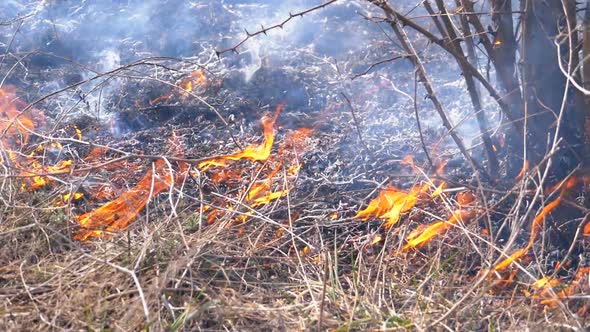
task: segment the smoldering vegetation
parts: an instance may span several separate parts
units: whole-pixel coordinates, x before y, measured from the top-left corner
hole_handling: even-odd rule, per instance
[[[145,1],[41,1],[11,0],[0,3],[1,91],[2,124],[2,220],[0,224],[0,328],[7,330],[39,329],[204,330],[309,330],[426,329],[435,325],[449,329],[540,328],[547,319],[556,324],[584,326],[588,308],[583,299],[585,275],[561,270],[558,264],[569,264],[573,271],[588,265],[588,243],[569,244],[582,236],[580,211],[551,214],[528,206],[526,174],[485,185],[459,152],[383,15],[368,2],[343,0],[300,16],[296,14],[323,3],[315,0]],[[445,109],[474,160],[486,164],[481,138],[459,65],[420,34],[408,29]],[[550,201],[557,198],[584,206],[586,179],[581,177],[568,187],[565,180],[538,190]],[[498,155],[505,160],[500,110],[492,98],[482,92],[482,100]],[[518,270],[493,269],[509,254],[527,245],[533,234],[544,239],[528,250]],[[412,1],[395,2],[399,10],[436,33],[427,12]],[[562,222],[536,234],[529,223],[540,214]],[[292,17],[282,27],[247,37]],[[496,73],[483,62],[476,66],[493,78]],[[525,215],[523,223],[509,222],[511,215]],[[496,279],[481,276],[492,269]],[[511,242],[510,253],[501,249]],[[519,231],[525,220],[527,232]]]

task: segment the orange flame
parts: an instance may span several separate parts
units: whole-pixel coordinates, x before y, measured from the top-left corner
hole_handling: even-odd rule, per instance
[[[528,252],[533,245],[541,229],[545,216],[559,206],[565,193],[577,183],[578,179],[574,177],[570,177],[563,185],[559,197],[545,206],[532,222],[529,241],[525,247],[518,250],[512,254],[494,267],[495,271],[503,270]]]
[[[419,230],[411,233],[407,238],[408,242],[402,249],[405,250],[421,246],[427,243],[436,236],[445,232],[454,225],[460,222],[466,222],[475,216],[475,211],[471,210],[455,210],[452,216],[446,221],[437,222]]]
[[[208,84],[206,76],[204,74],[203,70],[195,70],[187,77],[180,83],[180,87],[189,92],[192,92],[194,86],[197,85],[205,87]]]
[[[434,198],[441,195],[446,187],[446,182],[443,181],[436,189],[431,195],[432,198]]]
[[[516,261],[521,257],[528,252],[528,250],[532,247],[541,228],[544,220],[544,217],[556,208],[561,202],[561,196],[556,199],[550,203],[545,206],[541,211],[534,219],[531,228],[531,232],[529,241],[525,247],[518,250],[505,259],[494,267],[494,270],[498,271],[506,268]]]
[[[553,308],[557,307],[558,303],[558,298],[565,298],[569,297],[573,295],[577,292],[580,287],[583,278],[590,278],[590,267],[580,267],[577,272],[575,276],[573,282],[569,285],[556,293],[556,297],[549,299],[542,300],[541,303],[550,307]],[[558,285],[560,281],[550,280],[554,283],[550,283],[549,286],[552,287]],[[550,292],[546,291],[541,293],[540,296],[551,296]],[[546,286],[542,290],[547,290],[550,288]],[[587,281],[590,282],[590,280]],[[537,284],[537,282],[534,283]]]
[[[519,180],[523,178],[523,177],[526,173],[529,167],[529,161],[527,160],[525,160],[524,164],[518,175],[516,176],[515,180]]]
[[[373,217],[375,217],[386,220],[384,227],[389,228],[396,224],[399,220],[401,214],[410,210],[416,205],[418,194],[424,192],[425,186],[415,187],[407,193],[390,186],[382,190],[376,198],[370,202],[366,208],[358,212],[355,216],[355,218],[359,218],[365,221]]]
[[[382,241],[382,237],[379,235],[377,235],[371,240],[370,245],[372,246],[377,244]]]
[[[260,144],[254,144],[247,147],[243,150],[239,152],[205,161],[198,164],[199,168],[204,171],[214,166],[224,166],[228,160],[236,160],[245,159],[253,161],[264,161],[268,159],[270,155],[275,136],[274,127],[277,118],[284,106],[284,104],[280,104],[277,108],[273,117],[263,117],[261,120],[264,132],[264,141]]]
[[[151,198],[167,189],[171,186],[169,171],[167,164],[162,160],[158,160],[154,165],[155,173],[161,175],[157,177],[151,168],[138,183],[130,190],[124,193],[114,200],[107,203],[95,210],[75,217],[81,227],[74,237],[76,240],[83,241],[93,237],[103,236],[103,232],[115,232],[124,229],[136,216],[145,206]],[[182,165],[181,169],[186,169],[187,165]]]
[[[442,175],[446,166],[448,162],[448,159],[444,159],[437,168],[436,170],[436,174],[440,176],[441,175]]]
[[[275,200],[288,194],[289,190],[280,190],[282,191],[273,192],[265,196],[255,199],[253,203],[252,202],[252,207],[256,207],[258,206],[267,204],[274,200]]]

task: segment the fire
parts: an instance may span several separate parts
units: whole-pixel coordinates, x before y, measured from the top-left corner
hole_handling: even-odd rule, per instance
[[[75,201],[80,200],[85,195],[82,193],[77,192],[72,195],[71,193],[64,194],[61,199],[65,202],[67,202],[71,199]]]
[[[541,228],[544,220],[544,217],[556,208],[561,202],[561,196],[556,199],[550,203],[545,206],[541,211],[534,219],[531,228],[531,232],[529,241],[525,247],[518,250],[505,259],[494,267],[494,270],[498,271],[506,268],[516,261],[521,257],[528,252],[528,250],[532,247]]]
[[[515,180],[519,180],[523,178],[523,177],[526,173],[529,167],[529,161],[527,160],[525,160],[524,164],[518,175],[516,176]]]
[[[274,126],[279,113],[283,110],[284,104],[280,104],[277,108],[273,117],[263,117],[261,121],[263,126],[264,140],[261,144],[254,144],[247,147],[242,151],[232,154],[216,158],[199,163],[198,167],[203,171],[205,171],[211,167],[225,166],[227,161],[232,160],[238,160],[245,159],[253,161],[266,161],[270,155],[274,141],[275,135]]]
[[[284,106],[282,103],[276,109],[273,117],[266,116],[262,118],[264,142],[251,145],[236,153],[210,159],[200,163],[197,167],[202,171],[210,171],[212,182],[217,183],[223,182],[233,187],[241,185],[244,181],[244,175],[248,173],[237,164],[228,165],[228,161],[246,160],[253,161],[265,161],[255,173],[263,180],[258,180],[245,189],[236,191],[240,193],[247,191],[243,202],[253,208],[268,204],[273,201],[285,196],[291,191],[293,187],[288,183],[293,181],[301,169],[302,165],[299,161],[298,155],[304,152],[309,144],[307,138],[313,133],[313,129],[307,128],[301,128],[288,132],[283,143],[275,154],[271,154],[275,138],[275,131],[274,127],[277,119]],[[281,170],[285,170],[285,178],[287,182],[283,188],[277,188],[275,181]],[[214,210],[208,215],[208,223],[212,223],[223,215],[228,215],[224,211]],[[251,211],[242,214],[237,218],[243,223],[251,215]]]
[[[9,146],[13,146],[10,141],[14,140],[18,145],[23,146],[28,143],[30,135],[36,128],[31,116],[27,114],[22,114],[22,110],[27,106],[17,98],[11,89],[4,89],[0,89],[0,131],[2,139],[2,143]]]
[[[158,160],[154,165],[155,173],[151,168],[143,177],[132,189],[124,193],[114,200],[107,203],[93,211],[77,216],[76,220],[80,227],[74,238],[81,241],[100,236],[105,232],[115,232],[124,229],[146,205],[152,197],[170,188],[174,183],[170,181],[170,177],[168,165],[162,160]],[[186,169],[186,164],[180,168]]]
[[[551,308],[557,308],[559,299],[564,299],[574,295],[581,291],[581,282],[586,277],[590,277],[590,267],[580,267],[578,270],[570,285],[567,286],[558,291],[554,288],[561,285],[561,281],[547,276],[539,279],[532,283],[531,286],[536,292],[532,293],[526,290],[522,290],[525,296],[540,300],[541,303]]]
[[[359,218],[365,221],[373,217],[374,217],[386,220],[384,225],[386,228],[390,228],[398,222],[401,214],[410,210],[414,207],[418,199],[418,195],[424,192],[425,186],[417,186],[411,189],[410,192],[406,192],[399,190],[392,186],[389,186],[381,191],[377,197],[369,203],[367,207],[356,214],[354,218]]]
[[[371,240],[370,245],[372,246],[377,244],[382,241],[382,237],[379,235],[377,235]]]
[[[446,221],[437,222],[426,227],[425,226],[413,232],[411,232],[407,239],[408,243],[402,248],[405,250],[421,246],[429,242],[432,238],[445,232],[454,225],[461,222],[466,222],[475,216],[475,210],[455,210],[452,216]]]
[[[492,268],[496,271],[505,269],[524,255],[531,249],[542,227],[545,216],[551,212],[560,205],[563,196],[566,194],[567,190],[575,186],[579,179],[575,177],[570,177],[562,186],[559,196],[554,200],[545,206],[537,216],[533,220],[531,227],[529,240],[526,246],[518,250]]]
[[[551,292],[548,291],[549,287],[553,287],[559,285],[559,280],[550,280],[549,286],[544,286],[548,283],[541,283],[543,288],[537,287],[543,290],[538,297],[552,297],[541,301],[541,303],[550,307],[553,308],[557,307],[559,298],[566,298],[572,296],[578,292],[581,287],[583,279],[586,278],[587,279],[586,283],[590,282],[590,267],[582,267],[578,269],[578,270],[571,284],[561,290],[557,292],[555,297],[551,296]],[[533,284],[533,287],[540,282],[538,281]]]
[[[436,170],[436,174],[440,176],[441,175],[442,175],[446,166],[448,162],[448,159],[444,159],[439,165]]]
[[[267,204],[274,200],[275,200],[288,194],[289,190],[280,190],[282,191],[273,192],[265,196],[255,199],[253,203],[252,202],[252,207],[255,207]]]
[[[446,187],[446,182],[443,181],[436,189],[431,195],[432,198],[434,198],[441,195]]]
[[[175,84],[176,86],[182,90],[182,97],[184,98],[188,97],[188,94],[193,92],[196,87],[200,87],[205,88],[209,85],[209,83],[205,75],[203,70],[195,70]],[[149,102],[153,105],[162,102],[168,101],[174,97],[175,92],[170,92],[169,94],[163,95],[152,100]]]

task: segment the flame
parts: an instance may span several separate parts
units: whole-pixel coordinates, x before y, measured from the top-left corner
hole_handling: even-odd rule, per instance
[[[404,164],[408,165],[415,171],[416,171],[416,167],[414,161],[414,159],[412,155],[407,155],[401,160],[402,164]]]
[[[529,241],[525,247],[516,251],[493,268],[496,271],[502,270],[506,268],[521,257],[528,252],[528,250],[532,247],[541,228],[544,220],[544,217],[560,205],[562,199],[560,195],[557,199],[546,205],[541,211],[534,219],[531,228],[531,232]]]
[[[524,164],[518,175],[516,176],[515,180],[519,180],[523,178],[523,177],[526,173],[529,167],[529,161],[527,160],[525,160]]]
[[[542,300],[541,303],[548,306],[553,308],[557,307],[559,298],[565,298],[569,297],[573,295],[577,292],[580,287],[583,278],[589,278],[588,282],[590,282],[590,267],[582,267],[578,269],[578,270],[571,284],[559,291],[555,294],[556,296],[549,299]],[[553,287],[559,284],[559,281],[554,280],[552,284],[549,284],[549,286],[542,289],[547,290],[551,287]],[[544,296],[551,296],[551,292],[542,292],[539,297]]]
[[[455,210],[452,216],[446,221],[437,222],[421,229],[410,233],[407,239],[408,243],[402,248],[405,250],[421,246],[427,243],[436,236],[445,232],[454,225],[460,222],[466,222],[475,216],[475,211],[471,210]]]
[[[460,206],[468,206],[475,202],[475,196],[469,191],[464,191],[457,194],[457,204]]]
[[[265,196],[255,199],[253,203],[252,202],[252,207],[256,207],[258,206],[267,204],[274,200],[275,200],[288,194],[289,190],[280,190],[282,191],[273,192]]]
[[[198,166],[202,171],[205,171],[211,167],[218,166],[225,166],[228,160],[238,160],[245,159],[253,161],[265,161],[269,158],[275,138],[274,126],[279,113],[280,113],[284,106],[284,104],[280,104],[277,108],[273,117],[263,117],[261,121],[262,123],[264,135],[264,141],[260,144],[254,144],[247,147],[242,151],[232,154],[215,158],[199,163]]]
[[[436,170],[436,174],[440,176],[442,175],[446,166],[448,162],[448,159],[444,159],[437,168]]]
[[[84,195],[85,194],[77,192],[73,194],[73,196],[69,193],[63,195],[62,198],[63,201],[66,202],[70,201],[70,198],[74,201],[81,199]]]
[[[432,198],[434,198],[441,195],[446,187],[446,182],[443,181],[436,189],[431,195]]]
[[[541,303],[551,308],[556,308],[558,305],[558,300],[572,296],[579,291],[581,282],[584,277],[590,276],[590,267],[580,267],[578,270],[571,284],[556,292],[555,293],[554,287],[561,285],[561,281],[550,277],[546,276],[535,281],[531,286],[531,287],[535,289],[535,295],[523,289],[525,296],[537,299],[541,299]]]
[[[3,143],[9,146],[13,146],[10,141],[17,141],[18,145],[23,146],[28,143],[30,134],[35,128],[32,118],[26,114],[22,114],[22,110],[27,106],[18,99],[10,88],[6,89],[0,89],[0,134]]]
[[[377,244],[382,241],[382,237],[379,235],[377,235],[371,240],[370,245],[372,246]]]
[[[181,80],[177,83],[177,87],[181,89],[183,99],[186,98],[197,86],[205,88],[209,85],[208,81],[205,75],[203,70],[195,70]],[[171,100],[176,93],[172,92],[167,94],[160,96],[150,101],[151,105]]]
[[[389,186],[381,191],[377,197],[369,203],[367,207],[356,214],[354,218],[359,218],[365,221],[373,217],[374,217],[386,220],[384,227],[389,228],[396,224],[399,220],[401,214],[410,210],[415,206],[418,198],[418,194],[424,192],[425,187],[423,186],[412,188],[410,192],[401,191],[392,186]]]
[[[74,129],[76,134],[76,136],[78,140],[82,140],[83,136],[82,137],[82,132],[78,127],[74,125]]]
[[[117,198],[107,203],[95,210],[75,217],[80,227],[74,237],[76,240],[83,241],[93,237],[101,236],[105,232],[115,232],[124,229],[136,216],[145,206],[151,198],[169,188],[174,184],[170,182],[169,168],[163,160],[159,160],[154,164],[155,174],[162,174],[157,178],[151,168],[134,187]],[[186,169],[187,165],[182,165],[181,169]]]

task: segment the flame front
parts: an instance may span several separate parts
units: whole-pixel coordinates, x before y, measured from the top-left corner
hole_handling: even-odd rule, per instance
[[[427,243],[435,237],[445,232],[454,225],[461,222],[467,222],[475,216],[475,210],[455,210],[452,216],[446,221],[440,221],[425,227],[424,226],[416,231],[410,234],[407,239],[408,243],[403,248],[403,250],[419,247]]]
[[[418,200],[418,195],[426,190],[428,186],[416,186],[411,189],[410,192],[404,192],[391,186],[382,190],[376,198],[370,202],[366,208],[358,212],[355,216],[355,218],[359,218],[365,221],[371,218],[378,218],[386,220],[384,227],[389,228],[393,226],[399,221],[401,214],[410,210],[415,206]]]
[[[215,166],[225,166],[227,160],[238,160],[245,159],[253,161],[266,161],[270,155],[274,141],[275,136],[274,125],[279,114],[285,105],[281,104],[277,108],[273,117],[263,117],[262,122],[264,137],[264,141],[260,144],[254,144],[247,147],[242,151],[232,154],[215,158],[199,163],[198,167],[203,171]]]
[[[105,232],[115,232],[124,229],[136,216],[145,206],[153,196],[157,195],[172,186],[174,182],[171,182],[168,165],[162,160],[159,160],[154,164],[155,174],[151,168],[138,183],[130,190],[122,194],[117,198],[107,203],[93,211],[77,216],[76,219],[81,228],[78,231],[74,238],[81,241],[94,237],[100,236]]]

